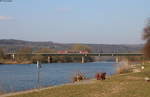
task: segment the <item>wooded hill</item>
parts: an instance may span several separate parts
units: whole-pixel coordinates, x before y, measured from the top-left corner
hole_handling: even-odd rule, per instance
[[[4,48],[6,52],[15,52],[21,48],[28,47],[33,48],[31,49],[36,50],[42,48],[50,48],[58,50],[65,50],[69,49],[74,45],[77,43],[57,43],[49,41],[44,42],[26,41],[22,40],[8,39],[1,39],[0,42],[0,48]],[[118,52],[122,53],[131,52],[140,52],[142,50],[143,46],[143,44],[135,44],[131,45],[130,43],[130,45],[126,44],[85,44],[81,43],[81,44],[86,45],[90,47],[92,52],[94,53],[99,52],[107,53]]]

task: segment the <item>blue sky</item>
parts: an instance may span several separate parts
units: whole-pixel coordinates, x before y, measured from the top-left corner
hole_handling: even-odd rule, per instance
[[[32,41],[52,41],[62,43],[88,43],[109,44],[136,44],[143,43],[142,38],[142,32],[143,28],[146,24],[148,19],[150,16],[150,0],[12,0],[12,2],[0,2],[0,39],[18,39]]]

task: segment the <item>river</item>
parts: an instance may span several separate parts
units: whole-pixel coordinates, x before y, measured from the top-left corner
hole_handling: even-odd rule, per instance
[[[46,64],[42,64],[42,68],[40,70],[40,86],[43,87],[57,85],[63,84],[71,82],[72,77],[75,73],[80,71],[86,75],[86,77],[90,78],[94,78],[96,72],[106,72],[108,75],[113,74],[115,73],[116,67],[116,63],[114,62],[92,62],[90,63],[83,63],[85,64],[77,63],[56,63]],[[38,70],[37,69],[36,64],[16,64],[10,65],[4,64],[6,65],[0,65],[0,91],[7,92],[13,92],[27,90],[32,89],[37,87],[37,74]]]

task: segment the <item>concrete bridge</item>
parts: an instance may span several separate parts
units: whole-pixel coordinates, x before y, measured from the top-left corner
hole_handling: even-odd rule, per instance
[[[37,55],[41,55],[49,57],[48,58],[48,62],[51,63],[52,61],[52,56],[78,56],[82,57],[81,60],[82,63],[86,62],[85,61],[85,57],[94,56],[112,56],[116,57],[116,61],[118,64],[119,60],[119,57],[122,56],[144,56],[144,54],[142,53],[62,53],[64,54],[56,53],[22,53],[22,55],[31,55],[32,56]],[[16,55],[18,54],[14,53],[8,53],[8,55],[12,56],[13,61],[14,60]]]

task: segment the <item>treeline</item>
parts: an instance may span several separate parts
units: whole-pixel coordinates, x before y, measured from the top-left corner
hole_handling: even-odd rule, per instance
[[[8,56],[5,52],[5,49],[1,48],[0,49],[0,63],[2,64],[7,63],[5,64],[10,63],[10,64],[13,63],[11,64],[16,63],[22,64],[26,63],[24,64],[36,63],[37,61],[38,60],[42,62],[43,63],[48,63],[48,56],[40,55],[30,55],[28,54],[35,53],[56,53],[59,51],[54,49],[48,48],[42,48],[35,50],[29,47],[25,47],[23,48],[22,48],[16,51],[15,59],[12,59],[12,56]],[[54,63],[63,62],[81,62],[81,56],[72,56],[74,57],[68,56],[51,56],[51,60],[52,59],[51,61]],[[90,47],[86,46],[88,45],[83,45],[78,44],[74,45],[70,48],[66,50],[70,51],[68,50],[73,51],[86,51],[90,53],[91,51]],[[85,57],[85,62],[91,62],[93,59],[90,57]]]

